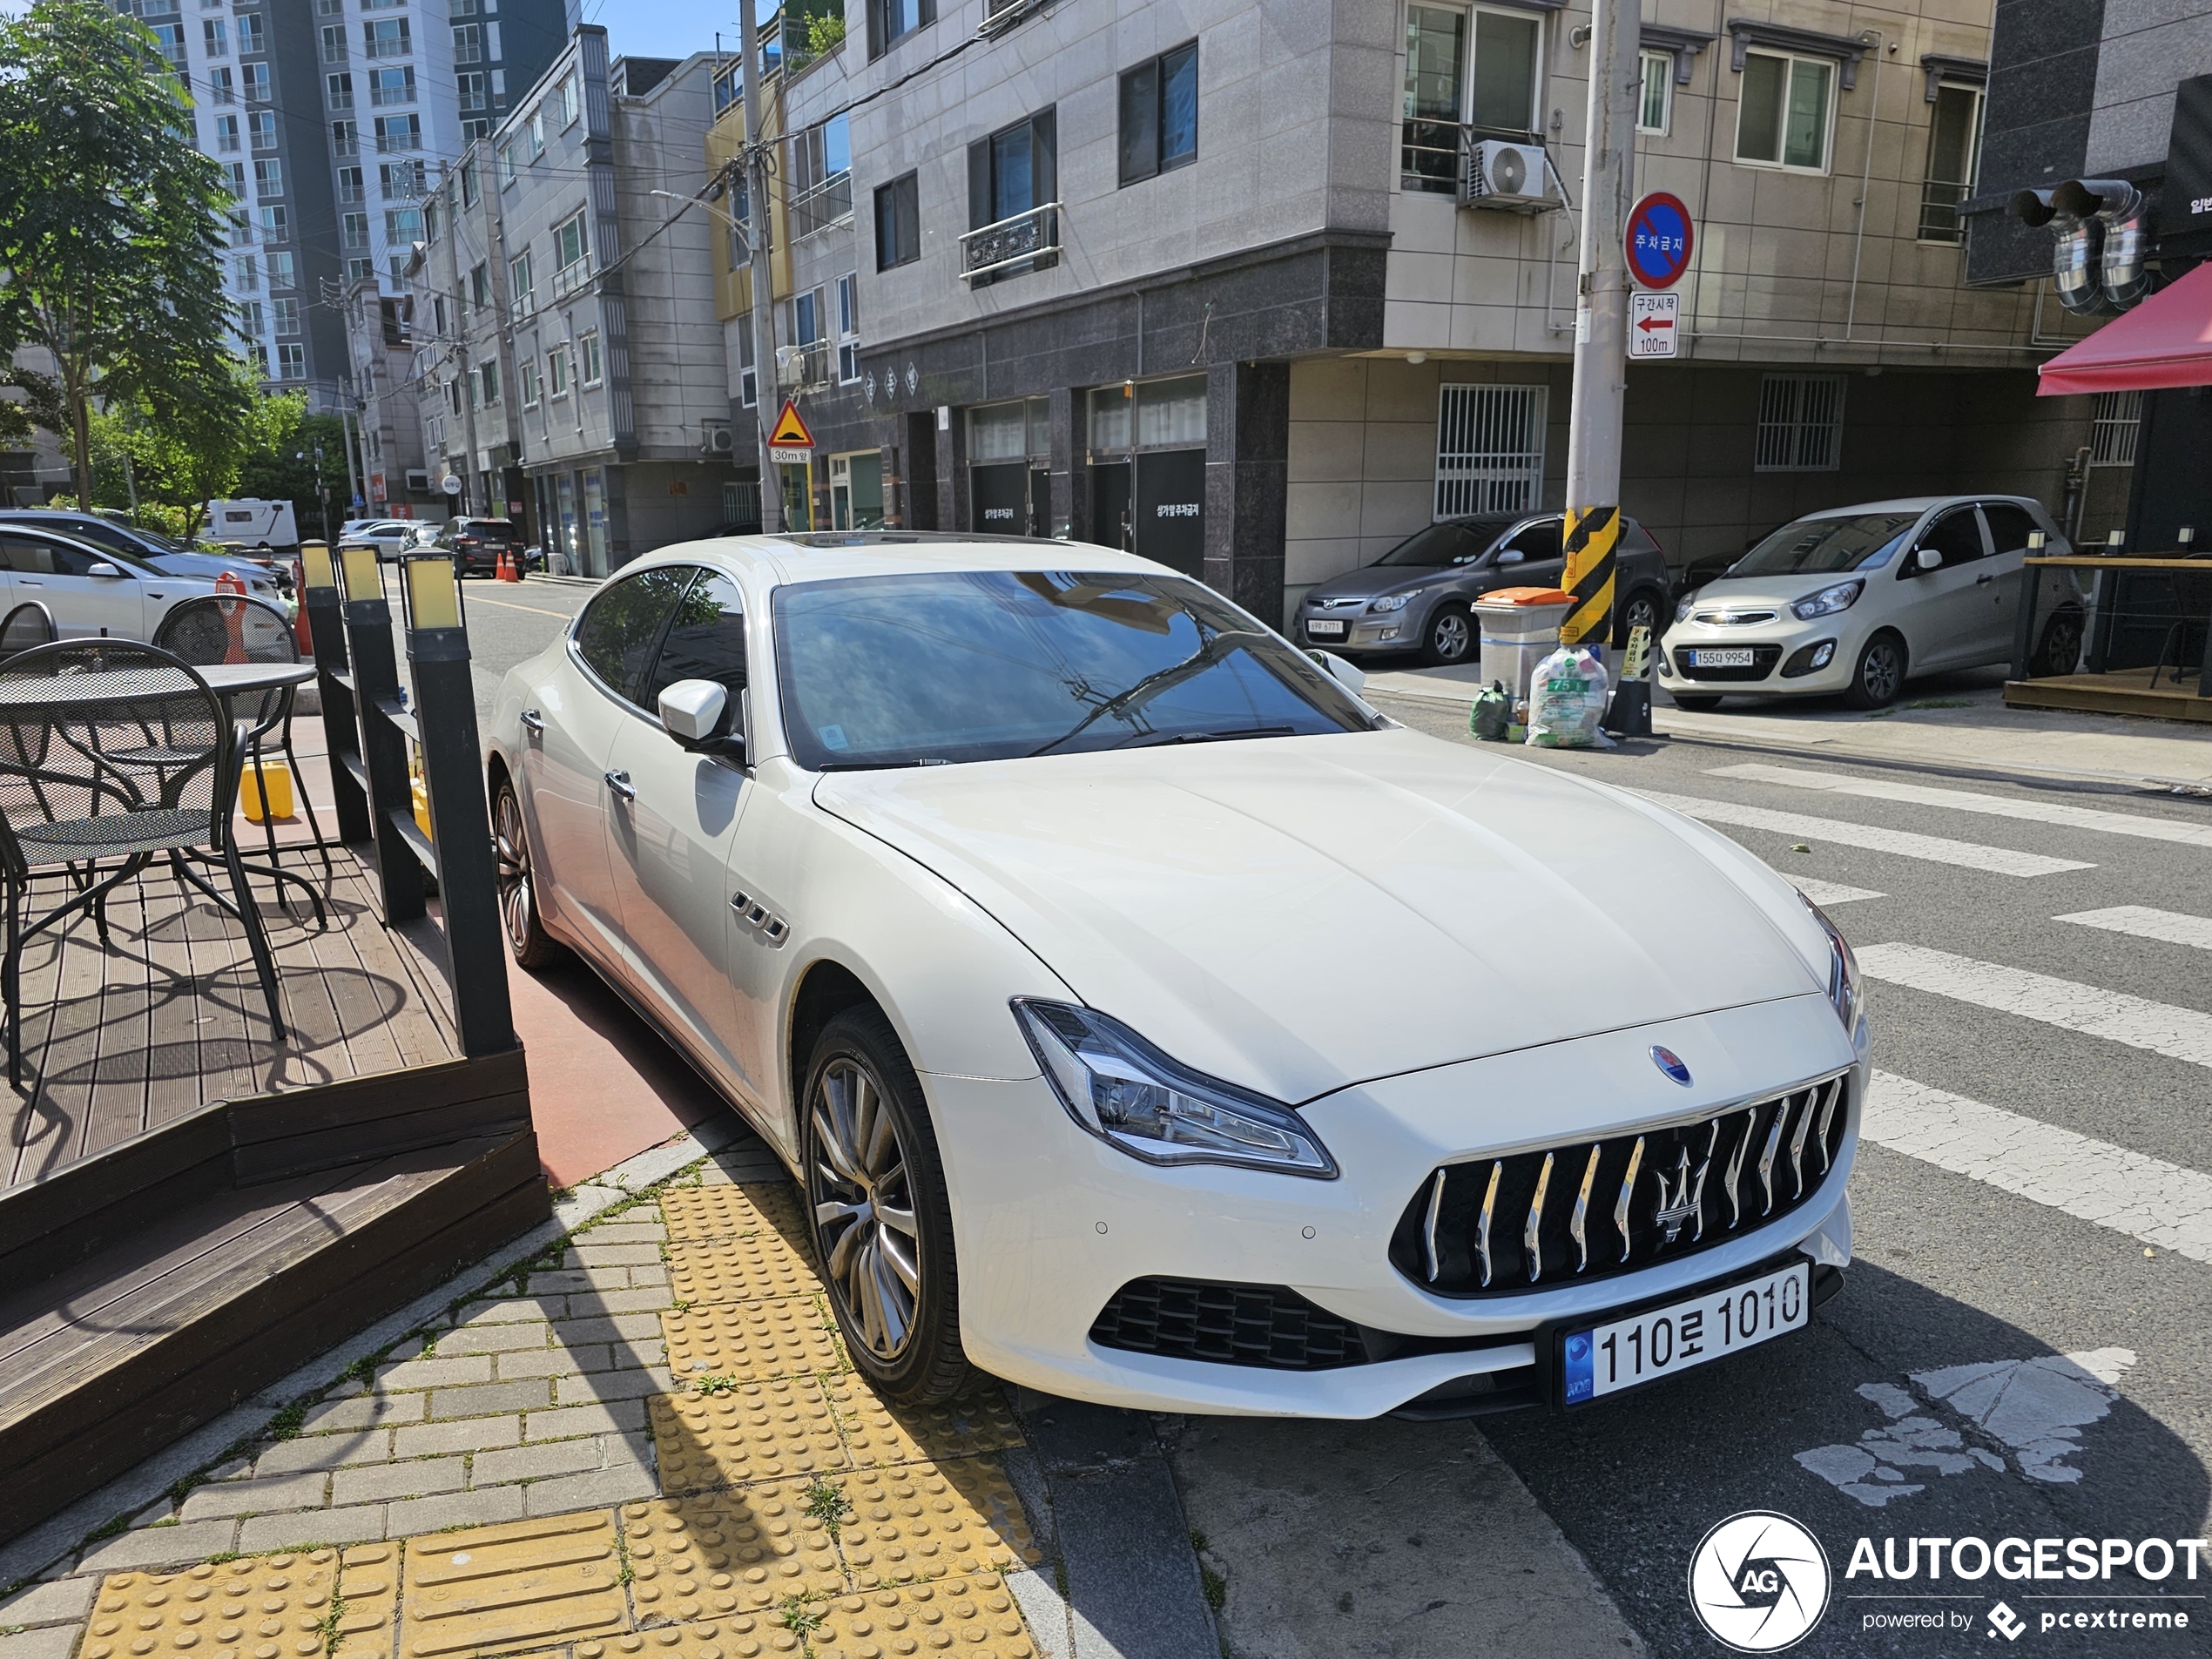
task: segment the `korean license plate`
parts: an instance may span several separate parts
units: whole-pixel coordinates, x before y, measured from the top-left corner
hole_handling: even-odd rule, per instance
[[[1805,1325],[1809,1316],[1810,1263],[1801,1260],[1763,1276],[1704,1291],[1682,1301],[1589,1327],[1568,1329],[1561,1339],[1560,1366],[1565,1406],[1577,1406],[1739,1352]]]
[[[1305,625],[1308,635],[1314,637],[1341,638],[1345,636],[1347,624],[1341,620],[1329,620],[1310,619]]]
[[[1711,668],[1749,667],[1754,664],[1754,653],[1750,648],[1714,648],[1690,650],[1685,653],[1693,666]]]

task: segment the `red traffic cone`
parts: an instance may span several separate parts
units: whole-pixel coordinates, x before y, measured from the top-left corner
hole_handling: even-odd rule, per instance
[[[520,582],[523,578],[516,563],[511,548],[502,547],[499,554],[496,568],[496,579],[503,582]]]

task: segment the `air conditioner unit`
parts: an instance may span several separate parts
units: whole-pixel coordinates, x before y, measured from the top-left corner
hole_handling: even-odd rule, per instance
[[[777,347],[778,382],[784,386],[796,386],[804,384],[806,354],[804,347],[798,346],[784,346]]]
[[[428,470],[421,469],[408,469],[405,475],[405,486],[408,493],[427,495],[433,491]]]
[[[732,449],[732,435],[731,424],[725,421],[709,420],[703,422],[702,453],[709,455],[729,455]]]
[[[1541,145],[1491,139],[1469,140],[1464,152],[1460,198],[1462,206],[1527,212],[1544,212],[1558,204],[1544,149]]]

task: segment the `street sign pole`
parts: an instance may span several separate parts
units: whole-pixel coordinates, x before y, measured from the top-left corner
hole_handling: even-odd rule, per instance
[[[1585,168],[1566,499],[1564,584],[1575,601],[1561,629],[1562,643],[1602,645],[1609,638],[1620,522],[1621,455],[1629,301],[1624,232],[1632,174],[1636,93],[1640,84],[1639,8],[1629,0],[1595,0],[1585,152]]]
[[[765,151],[761,139],[764,116],[755,21],[751,3],[739,5],[743,117],[745,136],[745,171],[748,211],[745,228],[749,256],[750,322],[753,346],[756,415],[759,455],[761,530],[767,535],[779,534],[784,528],[780,470],[771,454],[771,394],[781,389],[776,362],[773,320],[773,275],[771,257],[771,211]]]

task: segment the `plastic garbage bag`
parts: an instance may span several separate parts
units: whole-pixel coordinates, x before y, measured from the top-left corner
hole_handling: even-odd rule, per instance
[[[1507,729],[1513,719],[1513,699],[1501,682],[1494,680],[1492,686],[1480,691],[1470,711],[1469,731],[1479,740],[1496,742],[1507,740]]]
[[[1527,742],[1534,746],[1556,747],[1599,746],[1600,725],[1608,702],[1609,683],[1604,668],[1593,653],[1581,647],[1563,647],[1539,662],[1531,678]]]

